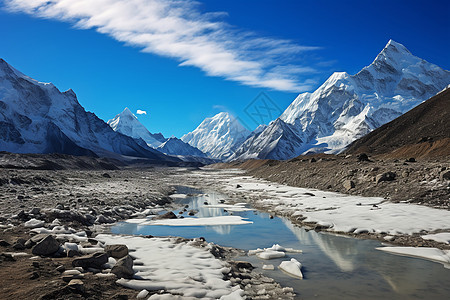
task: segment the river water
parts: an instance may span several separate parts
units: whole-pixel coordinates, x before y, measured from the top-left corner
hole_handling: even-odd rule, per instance
[[[246,250],[270,247],[275,244],[302,250],[302,253],[288,253],[285,258],[266,260],[259,259],[255,256],[244,256],[236,259],[249,261],[262,273],[269,277],[273,278],[283,286],[292,286],[299,299],[448,299],[450,292],[450,270],[445,268],[440,264],[421,259],[397,256],[374,249],[383,245],[377,241],[358,239],[307,230],[293,225],[287,219],[275,217],[271,219],[268,214],[256,211],[233,212],[232,215],[238,215],[253,222],[253,224],[217,226],[152,226],[129,223],[119,223],[111,228],[112,233],[133,235],[178,236],[188,238],[203,237],[209,242]],[[212,191],[204,192],[185,187],[178,187],[176,192],[186,194],[195,194],[176,202],[189,205],[189,209],[199,210],[195,217],[206,217],[221,216],[231,214],[222,208],[208,208],[208,205],[218,204],[226,200],[226,196]],[[281,261],[288,260],[292,257],[301,262],[304,279],[292,278],[277,268]],[[262,270],[263,264],[274,264],[275,270]],[[185,212],[182,216],[189,217]]]

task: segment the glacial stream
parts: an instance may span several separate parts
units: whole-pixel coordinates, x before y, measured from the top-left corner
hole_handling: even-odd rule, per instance
[[[298,299],[447,299],[450,294],[450,270],[445,268],[440,264],[421,259],[397,256],[374,249],[381,246],[380,242],[353,238],[306,230],[293,225],[286,219],[276,217],[272,218],[266,213],[256,211],[228,212],[222,208],[208,208],[208,206],[222,203],[227,197],[218,193],[210,192],[205,193],[186,187],[178,187],[178,193],[195,195],[175,201],[188,206],[187,210],[199,210],[195,217],[204,217],[225,216],[231,213],[250,220],[254,224],[214,226],[149,226],[122,222],[111,228],[111,232],[117,234],[165,236],[181,236],[187,238],[203,237],[209,242],[246,250],[271,247],[274,243],[300,250],[304,253],[289,253],[282,259],[262,260],[255,256],[243,256],[235,259],[249,261],[262,273],[269,277],[273,278],[283,286],[293,287]],[[284,273],[277,268],[281,262],[293,258],[301,262],[304,279],[296,279]],[[262,270],[263,263],[275,265],[275,270]],[[186,218],[190,217],[185,211],[182,215]]]

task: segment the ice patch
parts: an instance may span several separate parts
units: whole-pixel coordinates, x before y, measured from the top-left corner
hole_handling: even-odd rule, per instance
[[[168,196],[171,198],[176,199],[183,199],[187,198],[187,195],[185,194],[173,194]]]
[[[275,251],[267,249],[262,252],[257,253],[256,256],[259,258],[268,260],[272,259],[285,257],[285,252],[279,251]]]
[[[380,247],[375,249],[383,251],[390,253],[404,256],[421,258],[436,262],[442,263],[445,268],[450,268],[450,250],[441,250],[436,248],[416,247]]]
[[[446,232],[441,233],[424,235],[421,237],[426,240],[432,240],[443,243],[449,244],[450,242],[450,233]]]
[[[292,257],[290,261],[282,261],[278,268],[285,272],[289,275],[293,277],[300,278],[302,279],[303,277],[303,273],[302,275],[301,268],[302,266],[300,262],[293,258]]]
[[[252,224],[253,222],[245,219],[239,216],[216,216],[218,217],[194,218],[167,219],[157,220],[148,220],[138,225],[153,225],[174,226],[206,226],[229,225],[237,225]]]

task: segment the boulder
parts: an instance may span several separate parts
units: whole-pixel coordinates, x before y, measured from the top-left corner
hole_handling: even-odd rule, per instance
[[[366,161],[370,161],[368,155],[365,153],[361,153],[357,155],[357,157],[358,161],[362,162]]]
[[[114,258],[119,259],[129,254],[128,248],[126,245],[120,244],[116,244],[114,245],[108,245],[105,247],[105,251],[109,257],[113,257]]]
[[[354,188],[355,188],[355,183],[351,180],[346,180],[343,182],[343,186],[346,191],[348,191]]]
[[[391,181],[395,180],[396,176],[396,173],[392,172],[387,172],[382,174],[378,174],[376,177],[376,182],[377,184],[384,181]]]
[[[85,290],[83,282],[79,279],[73,279],[68,283],[68,287],[73,290],[81,293]]]
[[[172,212],[168,212],[162,215],[155,216],[153,219],[155,220],[162,219],[175,219],[178,217]]]
[[[49,256],[55,253],[59,250],[60,245],[58,241],[51,235],[47,235],[46,237],[33,246],[32,250],[32,254],[35,255]]]
[[[440,173],[440,180],[442,181],[446,180],[450,180],[450,170],[446,170],[448,171],[444,171]]]
[[[81,267],[84,269],[92,268],[101,269],[102,265],[103,265],[108,262],[108,257],[106,253],[102,253],[99,252],[84,256],[74,259],[72,262],[72,266],[75,267]]]
[[[131,256],[130,255],[126,255],[126,256],[118,260],[115,265],[111,270],[111,273],[115,274],[118,278],[125,278],[130,279],[134,275],[133,266],[133,260]]]

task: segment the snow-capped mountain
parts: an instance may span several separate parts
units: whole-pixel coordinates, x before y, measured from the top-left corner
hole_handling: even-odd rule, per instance
[[[136,139],[140,138],[145,141],[147,145],[151,147],[156,148],[166,141],[166,140],[162,134],[154,134],[150,133],[147,129],[127,107],[118,115],[111,119],[106,123],[115,131],[131,137]]]
[[[250,132],[236,119],[227,112],[222,112],[211,118],[207,118],[193,131],[185,135],[180,139],[183,141],[198,149],[213,158],[223,160],[229,158],[237,147],[249,136]]]
[[[52,84],[39,82],[19,72],[0,58],[0,150],[19,153],[51,153],[55,152],[76,155],[87,155],[107,157],[123,158],[123,155],[135,157],[147,158],[156,161],[180,161],[176,158],[169,157],[148,147],[139,145],[133,138],[115,132],[103,121],[94,114],[86,111],[78,102],[76,95],[72,90],[61,92]]]
[[[172,137],[166,140],[166,141],[156,148],[157,150],[166,154],[173,155],[189,156],[202,157],[207,157],[207,155],[198,149],[190,145],[175,137]]]
[[[413,55],[402,45],[394,41],[390,40],[372,63],[353,76],[343,72],[336,72],[313,93],[302,93],[295,99],[279,118],[287,126],[280,126],[280,122],[273,122],[263,131],[253,138],[253,142],[246,140],[230,159],[266,158],[279,159],[289,159],[306,152],[330,152],[335,153],[341,151],[351,142],[406,112],[437,93],[450,83],[450,72]]]

